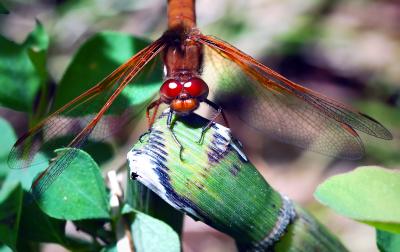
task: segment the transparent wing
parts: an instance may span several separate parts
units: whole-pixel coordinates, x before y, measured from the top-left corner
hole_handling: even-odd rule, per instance
[[[45,142],[63,135],[68,134],[75,133],[73,140],[65,146],[52,146],[55,148],[70,147],[65,152],[58,153],[57,157],[52,160],[49,166],[35,181],[32,187],[34,193],[37,197],[46,189],[69,164],[75,157],[77,153],[76,149],[82,147],[87,141],[91,137],[96,140],[103,140],[108,136],[113,134],[132,119],[135,113],[129,110],[123,109],[119,109],[121,113],[114,115],[108,115],[103,117],[107,111],[114,109],[118,109],[114,102],[125,87],[137,84],[135,80],[139,77],[138,73],[153,59],[161,52],[164,47],[164,43],[161,39],[154,42],[142,50],[108,76],[104,80],[59,109],[30,130],[19,139],[15,144],[9,155],[8,163],[11,168],[23,168],[39,164],[35,162],[35,156],[39,151],[43,150]],[[76,115],[85,115],[78,119]]]
[[[205,45],[205,59],[204,78],[209,83],[213,81],[218,83],[217,87],[212,90],[217,99],[229,99],[234,98],[236,102],[233,107],[242,119],[247,124],[280,141],[288,143],[316,152],[348,159],[359,159],[364,153],[363,143],[355,130],[361,131],[373,136],[384,139],[389,139],[393,138],[388,130],[375,120],[346,106],[292,82],[225,42],[209,36],[200,35],[200,42]]]

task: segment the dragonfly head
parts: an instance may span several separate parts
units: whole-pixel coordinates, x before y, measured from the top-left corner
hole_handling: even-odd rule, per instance
[[[204,100],[207,96],[209,91],[207,84],[201,79],[197,77],[193,77],[185,81],[181,81],[174,79],[169,79],[164,82],[160,89],[161,100],[166,103],[170,104],[170,108],[174,111],[179,114],[188,114],[190,113],[199,107],[199,103]]]

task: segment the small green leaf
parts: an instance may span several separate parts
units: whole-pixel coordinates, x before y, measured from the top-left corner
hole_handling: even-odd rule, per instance
[[[76,149],[77,155],[65,170],[41,196],[38,202],[42,210],[50,216],[58,219],[73,220],[104,218],[110,218],[109,214],[108,197],[106,191],[105,185],[98,166],[90,156],[83,151]],[[60,149],[55,152],[61,152],[68,149]]]
[[[376,234],[377,244],[378,247],[381,252],[396,252],[400,251],[400,234],[397,234],[379,230],[376,230]]]
[[[0,105],[13,109],[27,112],[31,111],[35,97],[39,89],[46,79],[43,74],[45,67],[45,57],[48,44],[48,37],[43,27],[40,23],[37,23],[36,27],[27,38],[24,43],[20,45],[1,36],[0,37],[0,73],[1,71],[0,80],[1,85],[0,94]]]
[[[1,142],[0,155],[0,181],[4,178],[9,171],[9,169],[7,163],[8,154],[16,140],[16,137],[14,131],[11,126],[7,121],[0,117],[0,131],[2,134]],[[1,181],[0,184],[1,186]]]
[[[136,180],[130,180],[127,185],[125,195],[127,204],[123,205],[122,212],[123,214],[134,211],[134,209],[145,213],[167,224],[179,235],[182,233],[183,221],[184,214],[174,208],[166,202],[155,193]]]
[[[135,246],[135,251],[142,252],[158,251],[171,252],[176,252],[180,251],[180,243],[179,238],[177,234],[173,229],[163,222],[150,216],[140,212],[136,212],[134,221],[131,226],[131,229]]]
[[[5,244],[11,248],[15,251],[18,238],[18,234],[21,212],[21,208],[22,204],[23,194],[21,186],[16,182],[14,183],[5,183],[2,187],[0,193],[0,242]]]
[[[8,8],[7,10],[6,8],[0,1],[0,14],[9,14]]]
[[[315,196],[321,203],[326,205],[343,215],[356,220],[376,227],[382,230],[400,233],[400,172],[376,167],[362,167],[345,174],[335,176],[327,180],[316,189]]]
[[[124,34],[112,32],[102,32],[94,36],[84,43],[78,51],[64,74],[57,90],[54,109],[59,108],[87,90],[99,82],[134,55],[141,49],[148,45],[148,41]],[[130,106],[139,106],[153,98],[158,91],[162,77],[161,63],[154,65],[150,64],[142,70],[135,80],[134,84],[126,87],[122,93],[113,104],[107,113],[118,114],[122,112]],[[96,113],[105,102],[105,95],[111,94],[107,92],[98,98],[103,102],[96,102],[87,107],[82,111],[69,114],[72,116],[79,116]]]
[[[26,39],[23,44],[23,46],[37,52],[38,51],[40,51],[47,50],[49,43],[49,38],[47,34],[43,25],[37,20],[35,29],[30,33]]]

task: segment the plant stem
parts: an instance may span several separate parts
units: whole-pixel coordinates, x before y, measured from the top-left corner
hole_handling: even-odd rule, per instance
[[[175,208],[184,212],[196,220],[200,220],[217,229],[233,237],[236,241],[240,250],[253,251],[347,251],[342,244],[319,223],[307,213],[288,199],[277,192],[268,184],[242,151],[241,144],[232,137],[229,129],[214,123],[204,136],[204,140],[201,144],[196,141],[202,137],[202,129],[209,121],[195,114],[184,117],[176,118],[172,131],[166,126],[166,112],[153,125],[151,132],[128,153],[128,158],[131,174]],[[181,157],[179,145],[174,141],[173,133],[184,149]]]

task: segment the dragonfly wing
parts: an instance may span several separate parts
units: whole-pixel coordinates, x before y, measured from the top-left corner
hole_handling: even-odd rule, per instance
[[[213,79],[217,78],[219,86],[214,90],[218,97],[231,96],[237,93],[245,104],[241,109],[242,119],[249,125],[281,141],[293,144],[300,147],[325,154],[348,159],[359,159],[364,153],[362,141],[355,129],[379,138],[392,139],[390,132],[377,121],[344,105],[290,81],[229,44],[212,37],[201,35],[200,40],[206,46],[205,73],[209,72]]]
[[[70,163],[76,156],[78,148],[82,147],[91,136],[96,140],[103,140],[108,136],[113,134],[124,125],[129,122],[132,116],[128,116],[123,121],[118,124],[106,123],[123,117],[124,113],[120,115],[114,116],[109,115],[104,118],[104,114],[108,111],[118,96],[128,84],[135,84],[134,78],[138,77],[138,74],[143,68],[147,64],[159,54],[164,47],[164,43],[161,39],[156,41],[138,53],[98,84],[93,87],[56,111],[33,128],[16,142],[9,156],[9,164],[11,168],[25,168],[33,165],[37,165],[34,160],[37,153],[44,148],[43,140],[53,139],[59,136],[70,132],[75,133],[75,138],[66,146],[58,146],[59,148],[66,147],[70,148],[58,154],[50,163],[48,167],[35,181],[32,187],[32,190],[36,196],[40,195],[57,177]],[[98,109],[98,113],[93,113],[93,106]],[[86,115],[80,118],[76,118],[77,114]]]

